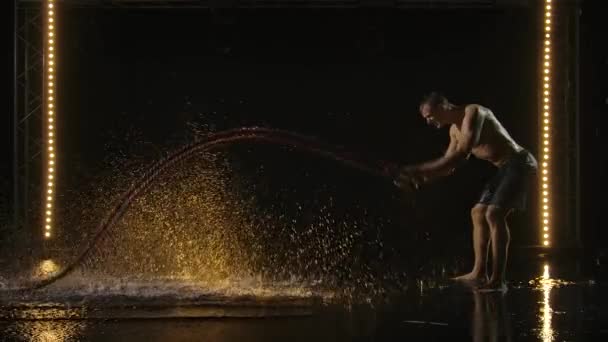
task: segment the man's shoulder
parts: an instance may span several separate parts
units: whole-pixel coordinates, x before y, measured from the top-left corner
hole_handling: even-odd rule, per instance
[[[484,106],[477,104],[469,104],[465,106],[465,114],[463,118],[463,122],[468,121],[477,121],[481,120],[484,121],[493,118],[494,116],[493,112],[488,108]]]
[[[492,114],[492,112],[489,108],[479,104],[471,103],[473,104],[469,104],[465,105],[465,113],[467,113],[471,115],[473,115],[477,114],[484,115]]]
[[[489,110],[489,109],[479,104],[473,103],[469,104],[466,104],[465,107],[465,113],[473,114],[479,112],[483,112]]]

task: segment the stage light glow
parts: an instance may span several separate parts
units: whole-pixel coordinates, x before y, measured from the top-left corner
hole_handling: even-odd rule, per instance
[[[550,120],[551,113],[549,105],[551,94],[549,83],[551,79],[551,48],[551,27],[553,23],[551,9],[551,0],[545,0],[544,21],[544,39],[541,46],[544,51],[544,60],[541,61],[542,65],[541,81],[542,105],[543,109],[538,117],[542,122],[539,142],[541,142],[543,156],[540,170],[542,175],[539,190],[543,196],[540,196],[541,202],[542,223],[540,226],[542,227],[541,236],[544,246],[549,246],[549,210],[551,209],[549,193],[549,179],[547,175],[551,166],[548,161],[549,159],[549,152],[551,148],[551,142],[549,139],[549,132],[551,131]]]
[[[54,171],[55,159],[56,156],[54,143],[55,119],[54,117],[56,96],[55,88],[56,84],[55,79],[57,53],[54,47],[56,36],[55,5],[53,0],[46,0],[45,4],[48,9],[46,13],[47,24],[45,28],[46,36],[46,54],[44,58],[47,83],[45,84],[47,96],[45,99],[46,103],[46,116],[48,124],[46,131],[47,135],[47,168],[46,199],[44,224],[44,237],[48,239],[51,235],[52,227],[51,223],[52,211],[52,206],[55,183]]]

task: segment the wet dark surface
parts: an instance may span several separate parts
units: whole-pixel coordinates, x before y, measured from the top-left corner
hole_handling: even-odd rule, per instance
[[[598,268],[599,259],[587,260],[568,255],[543,257],[516,250],[513,254],[510,275],[509,290],[505,293],[480,293],[467,286],[455,285],[446,279],[431,279],[419,280],[400,293],[389,294],[383,298],[354,303],[325,303],[314,295],[290,299],[257,300],[251,297],[240,301],[216,301],[208,304],[172,306],[165,300],[162,304],[146,305],[145,301],[128,306],[118,297],[102,304],[21,303],[17,300],[10,301],[4,295],[0,329],[2,341],[255,341],[281,340],[302,341],[390,341],[404,340],[523,341],[602,341],[608,339],[608,299],[603,294],[608,288],[603,271]]]

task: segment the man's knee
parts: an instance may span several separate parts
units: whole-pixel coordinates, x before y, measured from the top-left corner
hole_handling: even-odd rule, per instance
[[[508,211],[500,207],[493,205],[489,205],[485,213],[485,218],[489,224],[490,226],[494,226],[495,227],[496,225],[504,222],[506,218]]]
[[[478,221],[485,220],[486,213],[488,206],[483,204],[476,204],[471,210],[471,216],[473,220],[474,221]]]

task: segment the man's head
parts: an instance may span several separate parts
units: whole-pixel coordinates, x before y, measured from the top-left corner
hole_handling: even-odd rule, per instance
[[[446,97],[436,92],[432,92],[424,97],[419,106],[420,113],[427,123],[427,124],[431,125],[436,128],[440,128],[452,122],[449,119],[449,114],[450,104]]]

